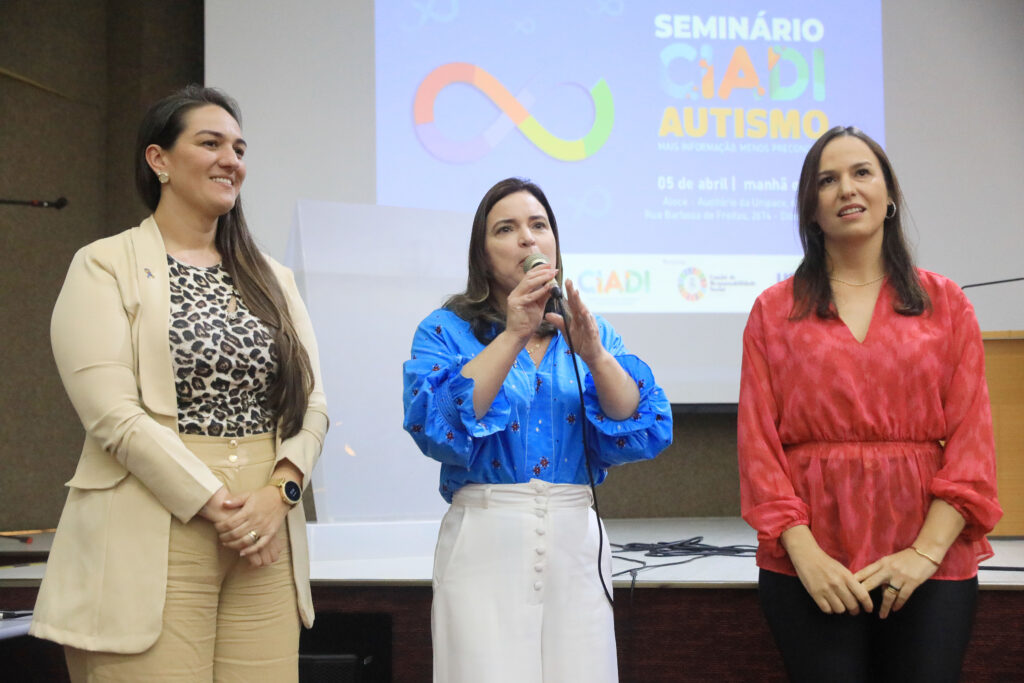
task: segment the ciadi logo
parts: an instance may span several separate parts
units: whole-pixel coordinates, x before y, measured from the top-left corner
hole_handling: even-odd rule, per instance
[[[581,272],[577,277],[577,281],[580,291],[589,294],[609,295],[614,294],[633,294],[650,293],[650,270],[611,270],[589,269]]]
[[[705,274],[699,268],[693,267],[688,267],[681,272],[678,278],[677,283],[679,291],[683,298],[689,301],[697,301],[703,298],[706,294],[708,290],[708,280]]]
[[[428,74],[418,87],[414,102],[414,119],[416,133],[421,143],[432,155],[443,161],[465,163],[481,159],[510,131],[500,118],[476,137],[465,141],[454,141],[445,138],[435,123],[434,114],[434,103],[441,90],[454,83],[465,83],[473,86],[490,99],[512,122],[519,131],[545,154],[562,161],[580,161],[596,153],[607,142],[614,120],[614,104],[608,85],[602,77],[589,91],[594,104],[594,121],[590,130],[582,139],[566,140],[555,136],[540,124],[527,110],[494,76],[473,64],[456,62],[443,65]]]

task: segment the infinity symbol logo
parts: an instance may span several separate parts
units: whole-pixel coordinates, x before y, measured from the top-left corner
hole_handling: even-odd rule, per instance
[[[528,140],[549,156],[562,161],[580,161],[596,153],[608,139],[614,122],[614,103],[606,81],[602,78],[589,90],[594,106],[594,121],[590,131],[582,139],[566,140],[555,136],[542,126],[512,94],[493,76],[477,66],[467,63],[450,63],[441,66],[430,73],[419,86],[414,101],[414,119],[417,136],[425,148],[440,160],[458,163],[472,162],[485,156],[507,133],[498,121],[480,135],[468,141],[452,141],[444,138],[434,121],[434,103],[441,90],[453,83],[464,83],[474,86],[495,103]]]

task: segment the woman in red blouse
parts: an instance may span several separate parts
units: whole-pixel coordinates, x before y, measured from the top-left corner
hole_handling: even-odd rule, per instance
[[[742,514],[758,532],[761,604],[793,681],[956,681],[969,638],[976,598],[978,562],[993,554],[985,536],[1003,514],[996,499],[994,447],[980,331],[972,307],[958,286],[944,277],[914,267],[901,227],[901,193],[887,156],[876,142],[856,128],[836,127],[817,140],[805,159],[798,189],[799,229],[805,257],[793,277],[766,290],[755,302],[745,330],[738,428]]]

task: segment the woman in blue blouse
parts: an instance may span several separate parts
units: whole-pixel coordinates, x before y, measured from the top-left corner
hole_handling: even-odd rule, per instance
[[[435,681],[446,683],[586,681],[596,683],[617,680],[613,614],[598,573],[599,523],[593,510],[581,430],[586,430],[595,482],[604,481],[606,467],[653,457],[672,441],[671,407],[646,364],[629,354],[610,324],[588,312],[571,280],[565,284],[569,322],[545,309],[559,275],[560,258],[557,224],[544,193],[532,183],[511,177],[494,185],[483,198],[475,215],[470,242],[468,288],[428,316],[415,331],[411,359],[404,364],[405,427],[425,454],[441,462],[440,493],[452,505],[441,524],[434,565],[432,623]],[[576,347],[584,390],[584,409],[581,413],[572,356],[564,336],[566,323]],[[610,588],[610,554],[605,539],[600,571]],[[537,252],[548,261],[524,273],[524,260]]]

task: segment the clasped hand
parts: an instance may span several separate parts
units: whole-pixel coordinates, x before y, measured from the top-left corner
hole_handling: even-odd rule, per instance
[[[867,612],[873,611],[873,605],[869,592],[880,586],[892,586],[882,591],[882,599],[878,614],[883,619],[902,608],[918,586],[934,574],[936,567],[909,548],[884,557],[854,573],[819,549],[793,562],[802,584],[822,611],[831,614],[847,613],[857,615],[862,607]]]
[[[260,567],[272,564],[277,560],[281,549],[277,534],[290,508],[283,502],[279,493],[274,487],[266,486],[251,492],[231,496],[223,486],[213,495],[200,512],[201,516],[212,522],[219,535],[220,542],[226,547],[239,551],[240,556],[248,559],[253,566]],[[257,537],[254,543],[251,532],[255,532]]]
[[[891,611],[898,611],[909,599],[915,590],[935,573],[937,566],[917,553],[910,547],[896,553],[886,556],[856,572],[853,576],[868,592],[879,586],[886,586],[882,593],[882,602],[879,612],[880,618],[886,618]]]

